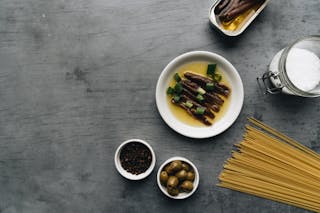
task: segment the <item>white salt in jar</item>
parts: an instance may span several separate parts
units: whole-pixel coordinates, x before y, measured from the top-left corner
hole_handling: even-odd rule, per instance
[[[305,97],[316,97],[320,96],[320,36],[311,36],[296,41],[291,45],[283,49],[276,54],[270,64],[268,72],[264,73],[262,77],[257,79],[259,83],[262,81],[268,93],[274,94],[281,93]]]

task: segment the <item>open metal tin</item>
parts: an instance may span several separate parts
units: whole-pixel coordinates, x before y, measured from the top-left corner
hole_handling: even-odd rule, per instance
[[[224,34],[228,36],[237,36],[241,34],[251,23],[260,13],[267,5],[268,4],[270,0],[265,0],[265,1],[253,14],[248,16],[243,20],[241,25],[235,30],[230,30],[224,29],[219,20],[217,16],[214,11],[215,11],[216,6],[223,0],[216,0],[214,4],[211,7],[209,13],[209,19],[211,24],[220,31]]]

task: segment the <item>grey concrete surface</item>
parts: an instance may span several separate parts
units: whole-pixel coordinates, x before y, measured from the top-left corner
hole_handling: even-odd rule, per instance
[[[241,139],[247,116],[255,116],[317,151],[320,151],[320,99],[307,99],[285,96],[263,96],[259,91],[255,78],[265,72],[268,64],[275,53],[296,39],[305,35],[320,34],[320,0],[290,0],[272,1],[242,36],[233,39],[224,37],[210,27],[208,21],[208,10],[213,1],[207,0],[160,0],[133,0],[129,1],[109,0],[0,0],[0,213],[81,212],[172,212],[258,213],[276,212],[289,213],[307,212],[301,209],[217,187],[217,178],[223,163],[228,157],[233,144]],[[233,126],[226,132],[216,137],[204,140],[194,140],[178,135],[163,122],[156,109],[154,95],[157,78],[166,64],[177,55],[192,50],[207,50],[223,55],[232,62],[239,72],[244,84],[245,100],[242,112]],[[156,171],[144,181],[135,182],[127,181],[118,174],[113,163],[114,151],[121,142],[130,138],[146,139],[153,147],[157,156],[156,170],[166,158],[178,155],[187,157],[197,165],[201,176],[199,189],[190,199],[179,201],[167,199],[156,186]]]

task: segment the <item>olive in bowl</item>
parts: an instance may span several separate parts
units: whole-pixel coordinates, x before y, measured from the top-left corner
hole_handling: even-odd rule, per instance
[[[157,174],[157,182],[160,189],[165,195],[171,198],[176,199],[184,199],[192,195],[196,190],[198,186],[199,182],[199,174],[197,169],[193,163],[187,159],[183,157],[172,157],[163,163],[160,167]]]

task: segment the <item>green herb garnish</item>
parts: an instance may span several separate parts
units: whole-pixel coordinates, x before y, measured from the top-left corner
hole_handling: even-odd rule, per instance
[[[178,73],[175,73],[174,77],[175,81],[180,82],[181,80],[181,78]]]
[[[178,94],[179,94],[183,91],[183,87],[181,83],[176,83],[175,88],[174,86],[174,91]]]
[[[173,95],[174,93],[174,89],[172,87],[168,87],[167,92],[168,95]]]
[[[180,96],[176,95],[173,97],[174,102],[177,103],[180,101]]]
[[[184,105],[189,108],[192,108],[193,107],[193,103],[189,101],[187,101]]]
[[[202,102],[204,99],[204,97],[200,94],[199,93],[196,97],[199,102]]]
[[[214,76],[216,69],[216,64],[208,64],[207,70],[207,74],[213,76]]]
[[[207,83],[206,86],[206,90],[211,91],[214,89],[214,83]]]
[[[203,95],[207,92],[205,90],[200,87],[198,87],[197,92],[202,95]]]
[[[206,108],[202,107],[197,107],[196,111],[194,112],[199,115],[203,115],[205,112]]]

